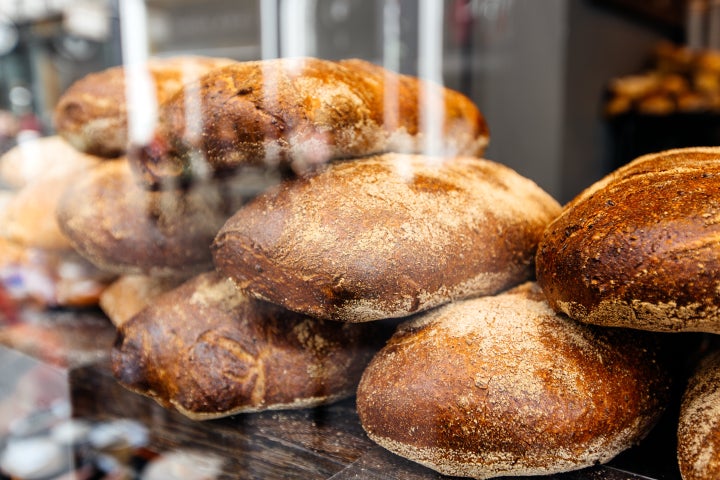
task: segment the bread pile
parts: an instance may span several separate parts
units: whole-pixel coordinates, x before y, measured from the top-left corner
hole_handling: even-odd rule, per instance
[[[174,86],[174,93],[158,94],[157,126],[146,143],[127,137],[128,107],[103,85],[122,84],[122,68],[83,78],[59,101],[56,120],[59,135],[86,152],[111,156],[84,170],[62,194],[55,212],[59,228],[74,250],[98,269],[118,279],[105,291],[99,303],[119,329],[112,357],[113,372],[121,384],[193,419],[203,420],[245,412],[319,405],[357,394],[358,415],[369,437],[392,452],[446,474],[482,478],[562,472],[604,462],[641,440],[657,421],[668,403],[670,379],[659,358],[657,337],[650,332],[586,324],[586,318],[569,318],[559,305],[582,305],[578,299],[558,300],[545,272],[538,270],[550,258],[566,258],[565,247],[556,244],[580,229],[554,227],[569,211],[529,179],[482,156],[489,137],[484,118],[473,102],[459,93],[358,60],[329,61],[309,58],[223,63]],[[674,300],[640,299],[647,308],[669,312],[711,312],[711,273],[669,293],[684,292]],[[601,277],[581,269],[568,279],[555,275],[566,289]],[[701,272],[711,272],[716,258],[694,260]],[[423,130],[428,109],[440,136]],[[711,209],[696,213],[709,225],[715,224]],[[708,303],[697,306],[689,297],[703,291]]]

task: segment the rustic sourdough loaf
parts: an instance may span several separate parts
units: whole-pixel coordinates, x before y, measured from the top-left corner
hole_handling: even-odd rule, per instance
[[[319,318],[355,322],[400,317],[464,297],[491,294],[532,277],[534,252],[543,229],[560,212],[560,205],[534,183],[498,163],[471,157],[436,157],[400,154],[390,154],[328,164],[323,170],[303,177],[290,179],[248,203],[227,221],[213,243],[214,265],[250,295]]]
[[[606,329],[585,325],[556,314],[547,304],[537,284],[530,282],[498,295],[455,302],[416,316],[402,325],[364,371],[357,393],[357,407],[361,423],[371,439],[391,451],[447,475],[467,476],[480,479],[511,475],[542,475],[572,470],[607,461],[645,436],[664,410],[669,391],[669,377],[656,361],[654,341],[650,333],[623,329]]]
[[[678,446],[678,463],[683,480],[707,480],[720,478],[720,351],[715,350],[705,356],[690,379],[682,399],[677,436]]]
[[[193,419],[204,420],[238,413],[274,409],[303,408],[331,402],[354,394],[360,375],[372,356],[389,336],[387,329],[375,324],[355,325],[321,321],[293,313],[273,305],[251,299],[239,293],[226,278],[212,272],[199,275],[178,287],[157,297],[150,306],[120,326],[118,339],[112,354],[112,369],[119,382],[131,390],[150,396],[163,406],[175,409]]]
[[[147,190],[137,184],[126,160],[122,158],[103,162],[80,178],[63,193],[57,208],[58,225],[77,251],[103,270],[120,274],[146,274],[156,276],[177,276],[186,278],[195,273],[206,270],[212,265],[210,246],[214,236],[229,216],[254,193],[244,188],[244,179],[228,179],[198,183],[187,189]]]
[[[700,331],[720,333],[720,156],[720,148],[689,148],[662,152],[641,157],[610,174],[587,189],[565,207],[562,214],[547,229],[540,244],[537,256],[537,278],[553,308],[579,320],[600,325],[621,326],[660,331]]]
[[[408,76],[399,75],[362,60],[331,61],[312,58],[283,58],[262,61],[240,62],[210,72],[197,83],[188,85],[162,105],[156,138],[132,158],[147,182],[154,183],[169,177],[204,174],[204,170],[221,171],[249,163],[266,165],[289,164],[297,171],[303,172],[314,165],[338,158],[354,157],[385,152],[419,152],[431,148],[435,153],[481,155],[488,141],[488,131],[484,118],[471,100],[458,92]],[[427,120],[437,126],[437,139],[429,138],[422,127]],[[187,106],[197,104],[198,108],[188,111]],[[422,117],[425,108],[429,117]]]
[[[116,66],[83,77],[70,86],[59,99],[54,111],[54,124],[57,132],[76,148],[82,151],[105,157],[114,157],[124,155],[128,146],[128,122],[129,108],[126,96],[126,67]],[[182,87],[186,83],[195,81],[202,75],[213,69],[233,63],[230,59],[195,56],[180,56],[167,58],[151,58],[144,66],[147,72],[156,101],[160,104]]]

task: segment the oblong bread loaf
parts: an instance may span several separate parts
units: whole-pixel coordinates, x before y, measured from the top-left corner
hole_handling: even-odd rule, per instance
[[[63,193],[57,208],[58,225],[77,251],[103,270],[120,274],[146,274],[156,276],[177,276],[187,278],[192,274],[207,270],[211,265],[210,245],[215,235],[228,217],[254,193],[243,188],[244,179],[227,179],[198,183],[187,189],[146,190],[136,183],[127,161],[120,159],[103,162],[85,175]]]
[[[318,318],[355,322],[401,317],[456,299],[483,294],[491,294],[532,277],[534,269],[533,260],[536,246],[544,227],[560,212],[560,206],[537,185],[501,164],[468,156],[447,158],[399,154],[389,154],[333,164],[307,177],[288,180],[240,209],[221,229],[213,244],[215,266],[251,295]]]
[[[720,184],[720,148],[709,147],[671,150],[641,157],[615,171],[590,187],[564,207],[563,213],[547,228],[537,253],[537,278],[553,308],[579,320],[600,325],[619,326],[661,331],[699,331],[720,333]]]
[[[677,434],[678,450],[678,464],[683,480],[704,480],[720,478],[720,351],[714,350],[705,355],[690,378],[682,398]]]
[[[78,150],[104,157],[116,157],[124,154],[128,147],[128,116],[133,107],[129,107],[126,95],[127,72],[125,66],[115,66],[102,71],[89,74],[76,81],[61,95],[55,108],[53,121],[56,131]],[[201,76],[211,70],[235,62],[231,59],[194,56],[177,56],[166,58],[151,58],[144,64],[142,69],[150,83],[149,88],[154,97],[152,100],[160,104],[176,92],[186,83],[195,81]],[[133,108],[148,106],[140,105]]]
[[[425,152],[448,154],[482,155],[490,136],[485,119],[472,101],[461,93],[413,77],[397,74],[362,60],[331,61],[313,58],[283,58],[260,61],[240,62],[210,72],[197,83],[188,85],[162,105],[156,138],[131,159],[148,183],[155,183],[169,177],[196,175],[204,170],[223,171],[248,163],[266,165],[290,164],[298,173],[332,159],[363,156],[385,152]]]
[[[604,329],[575,322],[552,312],[536,283],[529,282],[499,295],[456,302],[417,316],[403,324],[366,368],[357,391],[357,407],[361,424],[371,439],[393,452],[444,474],[482,479],[503,476],[545,475],[578,469],[598,463],[604,463],[643,438],[659,418],[669,397],[670,378],[656,360],[656,346],[651,334],[627,329]]]
[[[239,293],[227,279],[214,272],[201,274],[178,287],[157,297],[150,306],[120,326],[118,339],[112,354],[112,369],[119,382],[129,389],[151,397],[167,408],[175,409],[192,419],[203,420],[221,417],[237,413],[276,409],[303,408],[332,402],[353,395],[361,374],[370,359],[389,335],[375,324],[352,325],[335,322],[325,322],[289,312],[276,306],[251,299]]]

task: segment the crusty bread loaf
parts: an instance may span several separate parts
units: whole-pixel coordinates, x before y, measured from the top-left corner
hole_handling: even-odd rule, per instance
[[[174,277],[154,277],[146,275],[124,275],[118,278],[103,291],[99,299],[99,306],[113,324],[118,328],[142,310],[151,304],[153,300],[161,294],[179,286],[185,279]]]
[[[163,406],[176,409],[188,417],[200,420],[220,417],[236,413],[274,409],[301,408],[327,403],[353,395],[364,367],[386,338],[376,324],[350,325],[337,322],[324,322],[290,312],[273,305],[253,300],[239,293],[229,281],[215,272],[200,275],[155,299],[154,303],[121,326],[118,340],[112,355],[113,372],[121,384],[134,391],[150,396]]]
[[[689,148],[662,152],[641,157],[615,171],[588,188],[566,206],[562,214],[547,228],[537,254],[537,277],[553,308],[579,320],[600,325],[619,326],[662,331],[700,331],[720,333],[720,296],[718,290],[720,277],[720,148]]]
[[[116,66],[81,78],[68,88],[60,98],[55,108],[54,121],[56,131],[77,149],[86,152],[105,157],[113,157],[120,156],[126,152],[128,144],[128,105],[126,99],[126,72],[124,66]],[[158,103],[162,103],[185,84],[196,80],[202,75],[213,69],[233,63],[230,59],[195,56],[181,56],[168,58],[152,58],[145,64],[150,81],[154,82],[154,92]]]
[[[330,164],[319,173],[289,180],[240,209],[221,229],[213,244],[215,266],[251,295],[318,318],[355,322],[401,317],[456,299],[483,294],[491,294],[532,277],[534,252],[543,229],[561,211],[557,202],[530,180],[497,163],[472,157],[431,157],[418,155],[390,154]]]
[[[4,185],[13,189],[19,189],[41,177],[50,176],[63,176],[89,168],[99,162],[100,158],[85,154],[77,150],[61,137],[56,135],[24,141],[0,156],[0,186]]]
[[[720,351],[715,350],[705,356],[690,379],[682,399],[677,436],[678,446],[678,463],[683,480],[707,480],[720,478]]]
[[[542,475],[577,469],[606,462],[644,437],[657,421],[669,396],[669,377],[657,362],[652,334],[626,329],[603,329],[578,323],[552,312],[536,283],[530,282],[498,295],[455,302],[417,316],[402,325],[366,368],[357,391],[357,408],[362,425],[372,440],[395,453],[447,475],[467,476],[480,479],[510,475]]]
[[[226,179],[195,184],[191,188],[148,191],[137,184],[125,159],[104,161],[81,178],[63,194],[56,211],[60,227],[77,251],[103,270],[120,274],[147,274],[155,276],[177,276],[188,278],[191,274],[208,269],[211,265],[210,243],[224,222],[252,193],[245,190],[243,180]]]
[[[423,128],[424,122],[432,122],[437,129],[437,145],[432,146],[433,153],[481,155],[488,141],[488,131],[484,118],[471,100],[459,93],[412,77],[399,75],[361,60],[333,61],[310,58],[285,58],[261,61],[241,62],[210,72],[197,84],[188,85],[162,106],[156,138],[137,155],[131,156],[148,182],[153,183],[168,177],[197,174],[193,169],[202,158],[211,171],[231,169],[246,163],[274,165],[288,163],[297,171],[303,171],[312,166],[332,159],[362,156],[384,152],[422,152],[433,140]],[[188,105],[196,105],[193,111],[186,111]]]

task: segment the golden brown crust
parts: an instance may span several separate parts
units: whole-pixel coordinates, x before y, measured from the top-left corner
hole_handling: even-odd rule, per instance
[[[125,153],[128,145],[128,107],[125,95],[126,88],[125,67],[117,66],[85,76],[70,86],[57,103],[54,115],[54,122],[57,132],[79,150],[105,157],[116,157]],[[152,58],[147,63],[147,71],[154,83],[156,99],[159,105],[176,92],[186,83],[194,80],[211,70],[234,62],[228,59],[187,56],[167,58]]]
[[[160,114],[161,121],[155,140],[132,159],[149,183],[153,183],[168,177],[197,174],[192,163],[198,157],[203,159],[211,171],[231,169],[243,164],[268,164],[289,163],[297,172],[335,158],[355,157],[388,151],[413,152],[423,151],[425,138],[422,128],[421,109],[432,105],[433,120],[438,122],[440,145],[436,147],[439,152],[449,154],[481,155],[488,141],[488,129],[483,117],[471,100],[461,94],[411,77],[398,75],[361,60],[336,62],[311,58],[240,62],[209,73],[199,83],[188,86],[164,104]],[[199,101],[198,112],[186,113],[189,99]]]
[[[658,153],[641,157],[614,172],[587,189],[565,207],[562,215],[551,224],[544,235],[537,256],[537,277],[552,306],[576,319],[596,324],[664,331],[700,331],[720,333],[720,257],[717,253],[720,248],[720,148],[689,148]]]
[[[352,325],[321,321],[288,312],[278,307],[251,299],[239,293],[227,279],[212,272],[200,275],[156,299],[153,304],[123,325],[112,356],[113,371],[118,380],[128,388],[151,397],[166,408],[173,408],[192,418],[200,420],[220,417],[241,412],[286,408],[302,408],[331,402],[353,394],[363,369],[386,337],[375,325]]]
[[[186,190],[176,189],[150,191],[138,186],[124,158],[101,163],[67,190],[60,201],[57,211],[59,225],[76,250],[102,269],[120,274],[139,273],[162,276],[178,276],[187,278],[190,274],[207,269],[211,264],[210,243],[222,224],[246,199],[244,191],[236,191],[234,178],[197,184]]]
[[[448,475],[467,476],[480,479],[506,475],[542,475],[577,469],[597,463],[603,463],[643,438],[664,410],[669,391],[669,378],[656,361],[654,338],[643,332],[586,326],[555,314],[548,306],[537,284],[527,283],[500,295],[456,302],[425,313],[403,324],[367,367],[357,390],[357,406],[360,420],[369,437],[387,449]]]
[[[559,205],[537,185],[508,168],[490,161],[467,157],[440,158],[415,155],[391,154],[329,164],[322,172],[287,181],[240,209],[224,226],[213,243],[215,266],[251,295],[315,317],[354,322],[406,316],[458,298],[493,293],[530,278],[534,270],[533,259],[537,242],[545,226],[561,211]]]
[[[704,358],[690,379],[683,396],[681,407],[677,434],[678,446],[678,463],[683,480],[704,480],[720,478],[720,351],[713,351]]]

